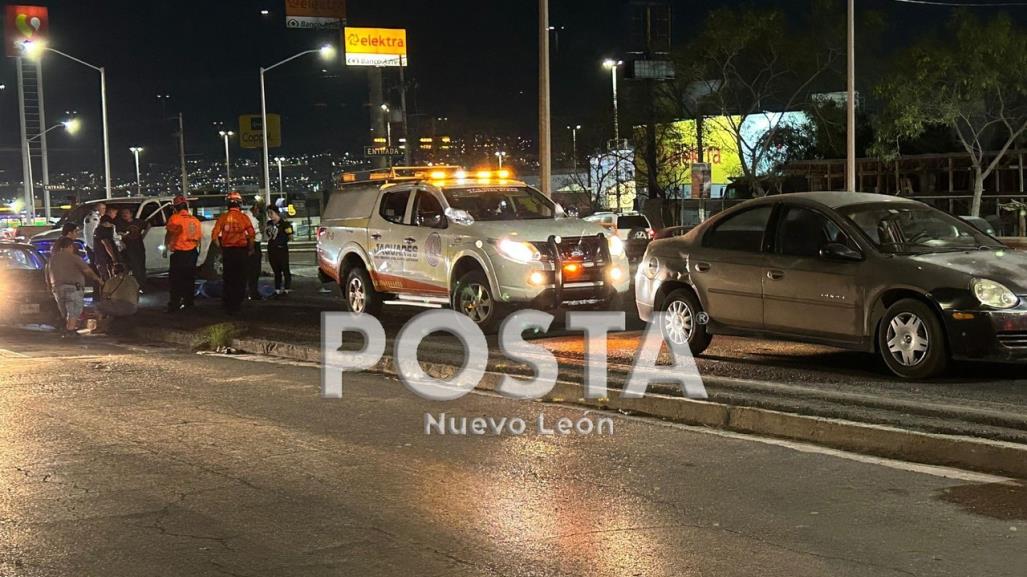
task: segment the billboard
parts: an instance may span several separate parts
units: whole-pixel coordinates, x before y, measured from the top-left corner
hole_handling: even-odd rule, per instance
[[[21,55],[20,45],[25,41],[46,42],[48,30],[48,8],[40,6],[6,5],[5,10],[4,41],[6,47],[6,55],[10,57],[16,57]]]
[[[239,142],[241,148],[250,149],[259,149],[263,148],[262,123],[261,114],[241,115],[239,119]],[[268,114],[268,148],[281,147],[281,120],[279,114]]]
[[[286,27],[301,29],[339,29],[346,16],[346,0],[285,0]]]
[[[738,128],[746,149],[752,150],[763,137],[773,129],[779,130],[786,126],[799,127],[810,121],[805,112],[767,112],[747,116],[744,120],[738,116],[725,116],[705,117],[703,124],[703,163],[709,165],[709,182],[713,185],[726,185],[743,175],[738,143],[734,126]],[[699,163],[696,120],[683,120],[659,126],[657,135],[658,161],[662,167],[660,176],[661,186],[673,187],[692,183],[692,165]],[[771,158],[767,157],[756,169],[760,173],[770,168]]]
[[[346,64],[352,66],[407,66],[407,42],[405,29],[363,28],[346,27],[343,34],[344,45],[346,54]]]

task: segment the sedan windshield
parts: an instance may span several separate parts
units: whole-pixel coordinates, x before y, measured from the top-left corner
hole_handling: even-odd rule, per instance
[[[923,253],[1000,248],[1002,245],[969,224],[932,207],[916,205],[901,206],[874,204],[853,206],[839,211],[866,233],[878,249],[890,253]]]
[[[555,218],[554,205],[540,193],[528,187],[493,187],[447,188],[442,191],[451,208],[467,211],[477,221],[499,221],[549,219]]]

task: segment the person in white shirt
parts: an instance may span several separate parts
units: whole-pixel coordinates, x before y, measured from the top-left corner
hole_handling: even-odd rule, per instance
[[[251,223],[255,232],[254,245],[254,249],[249,258],[247,270],[247,289],[249,300],[263,300],[259,292],[259,279],[262,268],[262,255],[260,245],[263,239],[262,233],[264,214],[263,206],[255,202],[249,211],[245,212]]]
[[[82,230],[83,240],[86,246],[88,255],[91,263],[95,265],[93,255],[93,236],[102,216],[106,213],[106,204],[101,202],[94,205],[94,210],[87,215],[82,226]]]

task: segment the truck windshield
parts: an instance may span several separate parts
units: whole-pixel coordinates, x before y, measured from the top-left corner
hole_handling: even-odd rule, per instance
[[[466,211],[477,221],[497,221],[551,219],[555,218],[555,209],[553,203],[539,192],[527,187],[486,187],[450,188],[444,189],[443,193],[450,207]]]

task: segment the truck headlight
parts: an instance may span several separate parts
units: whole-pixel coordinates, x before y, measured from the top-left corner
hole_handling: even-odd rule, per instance
[[[541,256],[539,252],[534,245],[526,242],[515,241],[508,238],[503,238],[497,242],[496,246],[498,250],[502,255],[511,260],[521,263],[527,263],[540,260]]]
[[[608,246],[610,255],[615,257],[618,256],[623,256],[625,253],[624,243],[619,237],[615,235],[608,236]]]
[[[982,305],[997,309],[1008,309],[1017,306],[1020,300],[1013,292],[1003,285],[997,282],[987,279],[975,279],[972,283],[972,289],[975,296]]]

